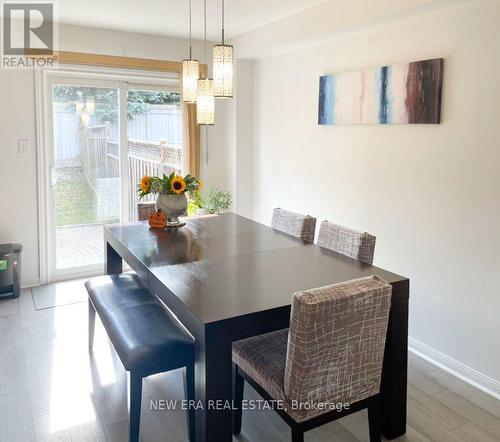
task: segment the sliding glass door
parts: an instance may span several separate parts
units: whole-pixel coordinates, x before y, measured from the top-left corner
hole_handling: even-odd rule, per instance
[[[179,93],[175,85],[133,83],[129,81],[73,75],[69,77],[53,74],[47,86],[47,100],[46,110],[50,127],[47,157],[49,166],[47,193],[45,200],[47,205],[48,281],[102,272],[104,259],[103,240],[103,224],[137,220],[138,204],[136,189],[141,177],[146,174],[159,174],[174,171],[181,172],[182,159],[181,136],[182,119]]]

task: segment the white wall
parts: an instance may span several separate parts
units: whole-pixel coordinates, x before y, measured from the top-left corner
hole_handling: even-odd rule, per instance
[[[328,41],[261,59],[255,63],[255,131],[253,195],[254,218],[269,224],[273,207],[279,206],[371,232],[377,236],[375,264],[411,278],[410,336],[440,352],[500,382],[500,357],[496,350],[500,341],[498,272],[500,268],[500,196],[500,176],[499,113],[500,85],[498,78],[500,68],[498,24],[500,20],[500,2],[485,0],[456,6],[377,26]],[[398,62],[435,58],[445,58],[442,125],[366,126],[317,126],[318,80],[322,74]],[[266,30],[269,48],[273,44],[270,31]],[[281,41],[283,30],[280,26],[278,36]]]
[[[35,93],[33,73],[29,71],[0,70],[0,96],[2,100],[0,107],[0,243],[15,242],[21,242],[24,248],[22,258],[22,285],[32,285],[38,281],[38,230],[36,156],[33,146],[36,138],[35,121]],[[32,147],[30,154],[25,156],[17,154],[17,141],[20,137],[30,139]]]
[[[35,285],[39,283],[37,197],[35,101],[34,75],[33,71],[7,70],[0,70],[0,96],[2,100],[0,112],[0,242],[20,242],[24,245],[22,285],[27,286]],[[60,50],[112,55],[179,61],[186,57],[188,48],[185,40],[133,33],[129,33],[74,26],[61,25],[59,28]],[[232,167],[228,161],[228,152],[234,151],[226,144],[230,141],[224,135],[227,124],[223,121],[231,114],[227,109],[230,104],[217,102],[217,125],[209,129],[211,143],[209,164],[202,167],[202,176],[208,187],[213,184],[226,188],[234,188]],[[24,156],[17,154],[17,139],[27,138],[31,141],[32,149],[29,155]],[[199,59],[202,55],[202,43],[194,42],[193,55]]]
[[[253,216],[253,158],[254,136],[254,105],[255,101],[254,80],[254,62],[250,60],[238,60],[237,65],[237,73],[235,111],[236,118],[235,137],[235,210],[241,215],[252,218]]]

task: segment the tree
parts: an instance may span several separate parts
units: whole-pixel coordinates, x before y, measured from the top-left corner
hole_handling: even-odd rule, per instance
[[[101,124],[107,121],[111,122],[118,120],[118,91],[114,89],[57,85],[53,88],[53,102],[66,103],[69,109],[74,107],[76,103],[80,103],[84,112],[93,100],[94,106],[94,116]],[[131,90],[128,93],[128,118],[133,119],[135,115],[146,113],[150,110],[151,105],[172,104],[180,106],[180,94],[175,92]]]

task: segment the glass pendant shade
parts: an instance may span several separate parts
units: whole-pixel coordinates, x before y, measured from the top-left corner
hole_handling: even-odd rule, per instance
[[[214,95],[218,98],[233,98],[233,84],[234,68],[233,70],[234,53],[233,46],[222,44],[220,45],[215,45],[213,49],[213,67],[214,89]]]
[[[199,77],[199,64],[198,60],[188,59],[182,61],[183,73],[182,83],[183,87],[183,101],[187,103],[195,103],[197,98],[197,84]]]
[[[214,83],[212,79],[207,78],[203,78],[198,80],[197,85],[197,125],[214,125],[214,112],[215,108],[214,91]]]

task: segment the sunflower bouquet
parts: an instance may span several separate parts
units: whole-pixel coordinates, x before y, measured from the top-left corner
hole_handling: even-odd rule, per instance
[[[150,194],[165,195],[180,195],[186,192],[194,192],[198,191],[201,185],[200,181],[195,177],[189,174],[183,177],[173,173],[167,176],[164,173],[162,177],[152,176],[145,176],[142,178],[137,190],[140,198]]]

